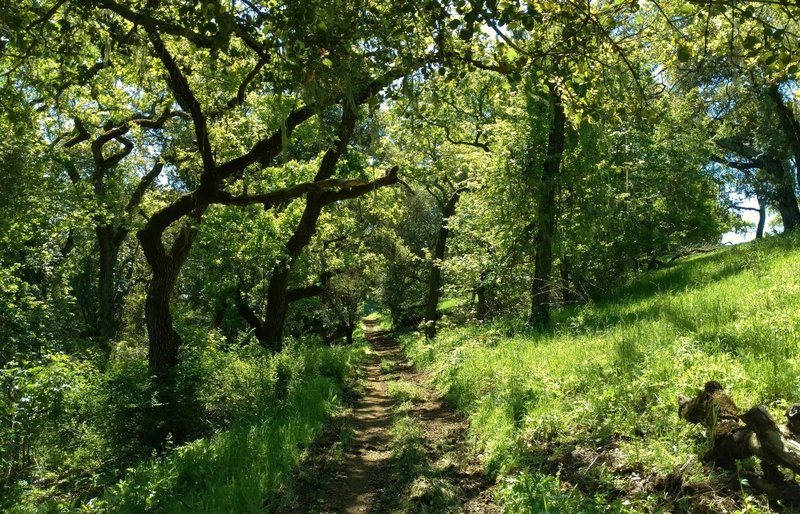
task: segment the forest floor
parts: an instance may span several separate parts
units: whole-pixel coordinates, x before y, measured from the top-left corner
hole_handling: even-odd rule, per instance
[[[293,502],[281,512],[288,513],[382,514],[420,512],[440,513],[453,512],[494,513],[502,510],[493,500],[493,484],[485,475],[477,456],[470,453],[465,440],[468,426],[467,420],[444,401],[432,388],[429,375],[415,371],[405,359],[391,332],[381,330],[377,321],[365,320],[365,334],[371,348],[360,385],[350,402],[351,406],[334,419],[325,435],[311,448],[298,473]]]

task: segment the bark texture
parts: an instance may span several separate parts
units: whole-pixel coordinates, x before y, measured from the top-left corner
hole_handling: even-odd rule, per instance
[[[561,98],[554,84],[549,84],[549,90],[552,107],[552,116],[549,132],[547,150],[538,187],[536,221],[536,226],[533,243],[534,259],[534,275],[531,292],[532,302],[529,324],[539,327],[548,326],[550,319],[552,285],[550,284],[553,260],[553,239],[555,234],[557,209],[556,200],[558,191],[560,170],[565,141],[566,118]]]

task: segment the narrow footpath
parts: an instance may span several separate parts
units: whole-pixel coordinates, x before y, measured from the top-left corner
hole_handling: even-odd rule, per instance
[[[415,371],[405,360],[391,333],[381,330],[377,322],[365,320],[364,325],[371,352],[361,382],[361,390],[351,409],[333,421],[327,433],[311,449],[298,474],[294,501],[283,513],[354,514],[397,514],[423,511],[433,513],[495,513],[501,510],[492,500],[493,492],[476,457],[468,452],[466,441],[467,422],[432,391],[427,377]]]

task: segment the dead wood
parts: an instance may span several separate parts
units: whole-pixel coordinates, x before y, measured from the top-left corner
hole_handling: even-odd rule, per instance
[[[701,424],[707,428],[712,448],[703,458],[723,467],[733,467],[737,460],[753,456],[757,457],[761,460],[764,473],[763,481],[783,484],[784,478],[777,466],[781,466],[800,474],[800,444],[795,439],[800,429],[800,406],[794,406],[787,411],[787,425],[780,428],[764,406],[758,405],[741,414],[733,400],[718,382],[710,381],[693,399],[682,395],[678,399],[679,409],[679,417],[689,422]],[[762,490],[771,489],[765,485]]]
[[[786,427],[796,440],[800,435],[800,405],[794,405],[786,411],[787,422]]]

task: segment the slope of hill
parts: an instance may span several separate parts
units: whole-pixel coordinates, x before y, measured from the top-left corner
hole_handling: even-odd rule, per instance
[[[767,500],[750,487],[745,474],[758,466],[754,460],[742,461],[738,476],[708,467],[700,458],[708,444],[702,428],[678,419],[676,398],[680,394],[692,394],[708,380],[720,381],[742,408],[764,403],[778,419],[789,405],[800,401],[800,289],[800,240],[796,237],[779,237],[692,257],[659,270],[641,275],[596,303],[559,311],[553,331],[537,335],[512,322],[503,321],[445,329],[433,343],[416,334],[406,335],[402,343],[415,364],[434,370],[441,388],[470,418],[472,440],[490,470],[498,475],[502,500],[510,512],[570,512],[721,511],[771,512]]]

